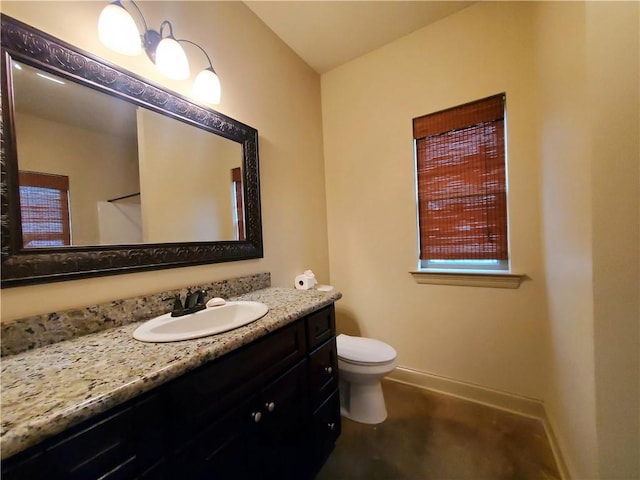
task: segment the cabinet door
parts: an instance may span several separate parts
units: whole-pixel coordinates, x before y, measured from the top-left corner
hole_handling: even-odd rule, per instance
[[[305,441],[308,431],[308,391],[307,366],[306,361],[302,361],[271,383],[261,391],[260,397],[264,420],[260,423],[259,438],[260,455],[262,459],[262,478],[269,479],[295,479],[300,478],[298,473],[304,465],[304,456],[306,449]]]
[[[311,464],[319,468],[324,462],[333,449],[335,443],[341,432],[341,422],[339,392],[335,391],[327,400],[313,415],[312,424],[312,444],[310,448],[312,455]]]
[[[167,423],[166,419],[167,415],[165,389],[160,388],[134,401],[134,438],[139,468],[142,473],[142,478],[163,478],[150,475],[153,470],[159,471],[163,469],[158,467],[169,454],[171,440],[168,434]]]
[[[172,383],[168,388],[172,411],[171,420],[172,438],[177,442],[187,441],[229,409],[240,403],[250,395],[254,393],[271,378],[300,361],[306,353],[304,322],[296,322],[277,331],[243,348],[195,370]]]
[[[233,479],[249,479],[260,478],[260,474],[257,438],[258,421],[262,418],[255,415],[259,410],[259,403],[256,396],[252,396],[208,426],[188,444],[183,447],[173,460],[172,469],[172,478],[182,478],[190,480]]]

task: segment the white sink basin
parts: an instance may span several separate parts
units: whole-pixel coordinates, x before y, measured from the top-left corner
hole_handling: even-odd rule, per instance
[[[246,301],[231,301],[221,306],[210,307],[197,312],[179,317],[171,317],[170,313],[159,316],[144,323],[134,331],[133,337],[138,340],[148,342],[170,342],[198,338],[225,332],[246,325],[263,317],[268,311],[268,306],[260,302]]]

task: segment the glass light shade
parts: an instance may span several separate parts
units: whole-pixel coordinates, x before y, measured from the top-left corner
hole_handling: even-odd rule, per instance
[[[98,24],[98,28],[99,38],[102,43],[111,49],[119,53],[132,56],[140,54],[142,50],[140,34],[132,17],[119,3],[115,2],[106,6],[102,11],[99,17]]]
[[[220,80],[212,68],[208,68],[201,71],[197,76],[194,82],[192,92],[195,98],[207,103],[216,105],[220,103],[221,95],[221,87]]]
[[[155,60],[157,70],[165,76],[172,79],[179,80],[187,79],[190,75],[189,64],[185,52],[178,42],[173,37],[166,37],[160,41],[157,47]]]

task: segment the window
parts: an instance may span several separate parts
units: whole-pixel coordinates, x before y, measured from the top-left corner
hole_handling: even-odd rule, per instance
[[[240,166],[235,168],[231,169],[232,185],[232,191],[233,215],[236,232],[236,240],[245,241],[244,217],[243,198],[242,175]]]
[[[495,96],[414,119],[413,126],[416,157],[419,235],[419,264],[422,269],[474,269],[509,270],[507,219],[505,141],[505,94]]]
[[[45,247],[71,245],[69,213],[69,201],[68,197],[69,185],[68,177],[43,173],[20,171],[19,178],[20,204],[24,247]]]

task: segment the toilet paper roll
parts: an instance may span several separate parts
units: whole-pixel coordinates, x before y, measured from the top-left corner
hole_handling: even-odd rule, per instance
[[[296,276],[294,280],[295,284],[295,288],[301,290],[307,290],[312,288],[317,284],[315,277],[303,274]]]

